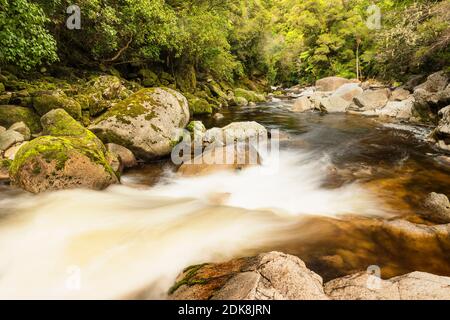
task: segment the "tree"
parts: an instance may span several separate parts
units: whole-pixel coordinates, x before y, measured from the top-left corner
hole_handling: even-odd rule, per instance
[[[26,0],[0,0],[0,64],[4,65],[8,64],[13,65],[25,70],[29,70],[46,62],[53,62],[57,60],[56,49],[56,42],[45,27],[48,20],[43,11],[38,5],[31,3]]]

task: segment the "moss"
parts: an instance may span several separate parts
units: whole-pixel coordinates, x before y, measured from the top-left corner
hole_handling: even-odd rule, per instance
[[[81,105],[77,101],[66,96],[61,94],[43,94],[34,97],[33,102],[33,106],[38,113],[42,116],[52,110],[61,108],[68,112],[71,116],[78,120],[82,119],[81,118]]]
[[[12,163],[12,160],[8,159],[1,159],[0,162],[0,168],[2,168],[9,169]]]
[[[0,125],[5,127],[9,127],[14,123],[23,121],[30,129],[32,133],[39,133],[42,129],[40,122],[40,118],[32,109],[24,107],[5,105],[0,105]]]
[[[175,283],[169,290],[169,295],[172,294],[182,286],[184,285],[191,286],[198,284],[204,284],[208,282],[208,279],[195,279],[197,272],[207,264],[199,264],[201,265],[197,265],[186,268],[183,272],[187,274],[183,277],[183,279]]]
[[[126,124],[130,124],[130,118],[135,118],[141,115],[145,116],[148,121],[156,116],[153,112],[148,110],[143,104],[144,101],[153,104],[157,103],[151,98],[151,94],[156,90],[153,88],[148,88],[146,89],[142,89],[136,93],[132,95],[126,99],[118,103],[112,107],[106,112],[101,116],[96,119],[94,123],[99,123],[112,117],[116,117],[118,121]]]
[[[193,65],[184,65],[176,74],[175,78],[177,87],[179,89],[183,92],[190,92],[190,93],[194,92],[197,85],[196,71]]]
[[[152,71],[148,69],[141,69],[139,72],[140,77],[141,75],[142,81],[142,85],[145,87],[152,87],[159,86],[160,84],[157,74]]]
[[[239,98],[239,97],[244,98],[249,102],[256,102],[254,103],[261,102],[265,102],[266,100],[264,96],[264,95],[251,91],[240,88],[236,89],[235,90],[235,96]]]
[[[206,114],[212,114],[213,110],[213,107],[206,99],[194,97],[189,99],[189,108],[191,112],[193,115]]]
[[[3,83],[0,82],[0,93],[3,93],[5,91],[5,87]]]

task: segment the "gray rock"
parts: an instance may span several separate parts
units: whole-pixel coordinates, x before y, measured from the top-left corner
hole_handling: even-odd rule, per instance
[[[414,91],[420,89],[422,89],[429,92],[438,92],[444,90],[448,84],[449,79],[448,78],[448,77],[444,71],[440,71],[440,72],[435,73],[428,76],[427,81],[420,85],[416,87],[415,87]]]
[[[353,98],[363,93],[363,89],[356,83],[348,83],[343,85],[334,92],[330,97],[321,99],[320,102],[322,110],[324,109],[329,113],[341,112],[345,112],[352,102]]]
[[[410,98],[411,94],[409,91],[402,88],[396,88],[392,93],[390,99],[392,101],[402,101]]]
[[[110,143],[106,145],[107,150],[116,157],[120,163],[119,170],[115,170],[117,171],[121,171],[125,168],[131,168],[137,165],[137,162],[135,157],[133,153],[128,149],[122,146],[112,143]]]
[[[291,109],[294,112],[303,112],[311,110],[313,105],[312,104],[309,98],[305,96],[301,96],[303,97],[300,97],[295,100],[293,105]]]
[[[31,132],[27,125],[23,122],[17,122],[10,127],[9,130],[12,130],[21,133],[26,141],[30,140],[31,136]]]
[[[428,219],[440,223],[450,223],[450,202],[447,196],[443,194],[438,194],[433,192],[429,194],[425,200],[424,205],[424,210],[423,215]]]
[[[188,270],[178,278],[170,298],[177,300],[191,299],[236,300],[326,300],[328,296],[324,294],[321,277],[308,269],[300,258],[277,252],[270,252],[251,258],[237,259],[223,264],[207,265],[192,268]]]
[[[124,146],[133,152],[136,156],[145,160],[150,160],[170,154],[173,147],[183,135],[183,130],[189,122],[189,109],[187,100],[184,96],[172,89],[151,88],[141,90],[115,105],[94,122],[90,129],[106,143],[115,143]]]
[[[379,89],[375,90],[367,90],[353,98],[353,103],[362,111],[368,111],[382,108],[386,105],[389,100],[390,94],[390,89]]]
[[[421,272],[414,272],[403,276],[393,278],[389,280],[383,280],[367,273],[361,273],[333,280],[325,284],[325,292],[331,299],[338,300],[450,300],[450,278],[430,274]]]
[[[413,116],[414,98],[409,98],[411,99],[400,101],[389,101],[383,109],[377,110],[379,116],[391,117],[396,118],[400,120],[409,120]]]
[[[8,130],[0,134],[0,151],[4,151],[8,149],[12,146],[17,143],[23,142],[25,140],[23,135],[20,133],[12,130]]]
[[[322,91],[327,92],[336,90],[343,85],[348,83],[352,83],[355,81],[353,80],[349,80],[344,78],[338,77],[328,77],[316,81],[316,87],[318,91]]]
[[[18,143],[14,145],[8,149],[4,152],[4,156],[5,158],[10,160],[14,160],[16,154],[20,149],[20,148],[28,143],[29,142],[21,142],[23,143]]]

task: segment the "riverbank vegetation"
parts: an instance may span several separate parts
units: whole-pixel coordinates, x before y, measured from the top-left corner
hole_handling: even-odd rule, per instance
[[[450,4],[448,0],[436,1],[347,0],[343,1],[309,0],[304,1],[286,0],[220,0],[134,0],[122,1],[100,0],[81,0],[76,2],[80,9],[80,30],[66,28],[66,21],[72,16],[65,11],[72,3],[66,0],[14,0],[0,0],[0,61],[2,69],[28,75],[33,71],[56,70],[66,67],[89,70],[104,70],[116,72],[129,79],[139,78],[148,85],[172,84],[185,92],[194,92],[199,80],[210,78],[236,86],[243,85],[255,89],[264,89],[257,85],[250,85],[249,80],[260,79],[259,84],[284,85],[305,84],[326,76],[336,75],[348,78],[381,78],[398,81],[413,73],[429,73],[449,66],[450,20]]]

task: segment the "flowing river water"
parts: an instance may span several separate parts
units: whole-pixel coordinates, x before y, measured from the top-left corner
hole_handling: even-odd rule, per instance
[[[431,224],[420,218],[421,204],[425,196],[432,191],[450,195],[450,170],[439,161],[440,154],[423,141],[428,129],[380,122],[378,120],[347,115],[294,114],[288,110],[289,100],[250,107],[223,110],[223,120],[203,119],[207,127],[222,126],[235,121],[257,121],[270,129],[279,129],[284,133],[277,168],[270,168],[274,162],[265,161],[262,168],[252,168],[238,172],[224,172],[202,177],[181,178],[173,173],[175,169],[168,160],[145,165],[125,173],[120,186],[114,186],[104,191],[72,190],[36,195],[27,194],[6,185],[0,185],[0,298],[132,298],[139,297],[164,299],[177,274],[189,265],[207,262],[220,262],[228,259],[276,250],[296,255],[303,259],[310,268],[327,280],[367,269],[371,265],[379,265],[383,279],[417,270],[450,276],[450,240],[408,241],[398,234],[388,233],[382,226],[383,221],[403,219],[416,223]]]

